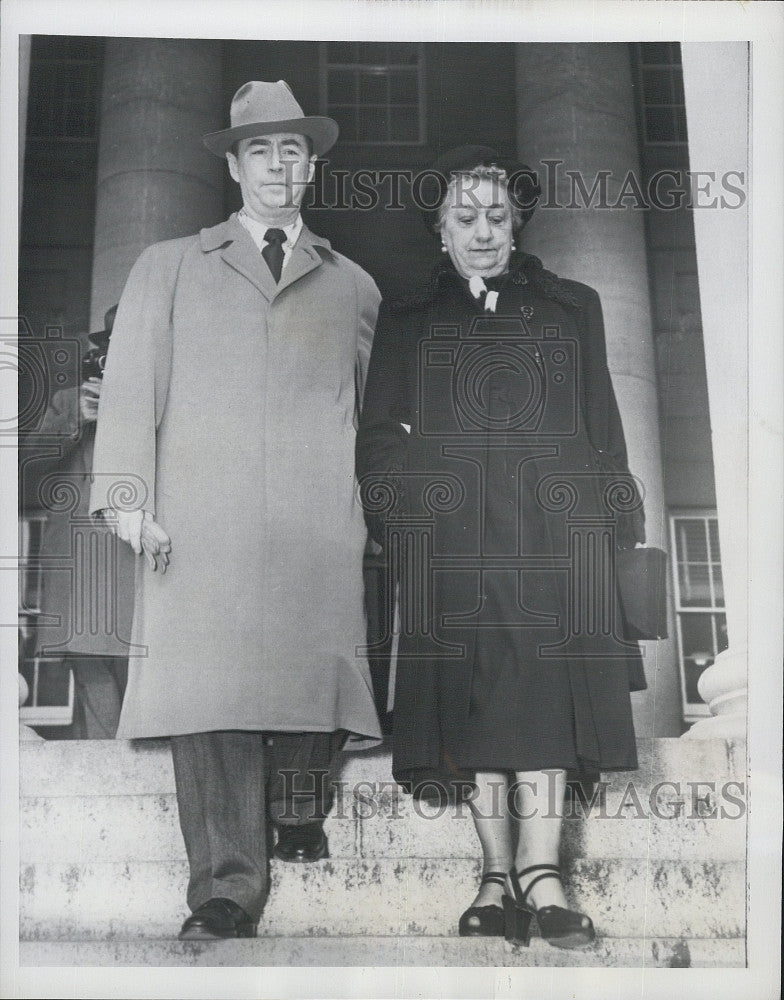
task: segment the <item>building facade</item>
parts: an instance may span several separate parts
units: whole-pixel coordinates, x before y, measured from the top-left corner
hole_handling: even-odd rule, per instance
[[[386,298],[403,294],[425,279],[437,255],[438,245],[422,223],[409,182],[447,148],[470,142],[488,144],[529,164],[545,183],[542,203],[523,235],[524,246],[552,270],[597,288],[604,307],[610,367],[627,437],[631,469],[644,485],[649,544],[669,550],[670,639],[644,644],[648,692],[635,695],[636,727],[641,736],[677,736],[708,710],[696,687],[699,676],[727,646],[709,403],[693,218],[694,201],[680,47],[675,43],[429,43],[258,41],[53,37],[33,36],[30,51],[20,255],[19,306],[30,337],[44,340],[52,329],[78,341],[101,326],[105,311],[118,300],[132,263],[147,245],[214,225],[240,205],[226,168],[201,145],[201,134],[224,127],[232,94],[247,79],[286,80],[307,114],[326,113],[340,121],[341,136],[308,199],[307,223],[372,274]],[[23,449],[20,480],[30,559],[25,628],[35,627],[35,526],[40,520],[38,457],[35,448]],[[31,389],[21,382],[22,412]]]

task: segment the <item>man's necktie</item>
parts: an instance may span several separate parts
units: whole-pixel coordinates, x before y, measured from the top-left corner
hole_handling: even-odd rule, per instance
[[[262,250],[262,254],[276,283],[279,282],[281,274],[284,257],[283,244],[286,239],[286,235],[283,230],[276,228],[266,230],[265,237],[267,244]]]

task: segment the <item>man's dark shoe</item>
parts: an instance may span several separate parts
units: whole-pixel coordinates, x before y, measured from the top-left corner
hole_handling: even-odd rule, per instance
[[[239,905],[227,898],[213,898],[200,906],[185,921],[179,935],[179,940],[208,940],[234,938],[248,938],[256,936],[257,926]]]
[[[278,825],[278,840],[274,850],[274,857],[281,861],[295,863],[311,863],[329,857],[328,841],[320,821],[299,825]]]

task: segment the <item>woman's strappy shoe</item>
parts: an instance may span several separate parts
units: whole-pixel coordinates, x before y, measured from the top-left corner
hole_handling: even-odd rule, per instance
[[[459,923],[459,936],[505,936],[505,916],[504,909],[496,904],[483,906],[472,906],[461,915]],[[493,883],[504,886],[506,882],[506,876],[504,872],[490,872],[484,874],[481,881],[482,885]]]
[[[530,892],[537,883],[546,878],[561,878],[560,868],[555,865],[541,864],[528,867],[519,872],[512,868],[509,873],[509,878],[515,897],[505,894],[502,900],[505,920],[505,936],[507,941],[529,945],[531,918],[536,917],[541,935],[551,945],[562,948],[576,948],[592,943],[596,937],[592,920],[583,914],[553,905],[535,909],[527,901]],[[536,871],[543,872],[531,879],[525,891],[521,890],[520,879]]]

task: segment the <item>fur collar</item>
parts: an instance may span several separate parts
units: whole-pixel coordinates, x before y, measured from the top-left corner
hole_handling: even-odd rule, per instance
[[[511,284],[521,286],[529,285],[532,291],[559,303],[569,309],[581,309],[581,303],[570,284],[552,272],[545,269],[540,259],[533,255],[521,252],[512,255],[506,279],[501,287]],[[436,300],[442,287],[457,283],[461,280],[451,260],[447,258],[438,262],[432,272],[428,284],[410,295],[390,302],[390,310],[394,313],[402,313],[427,307]]]

